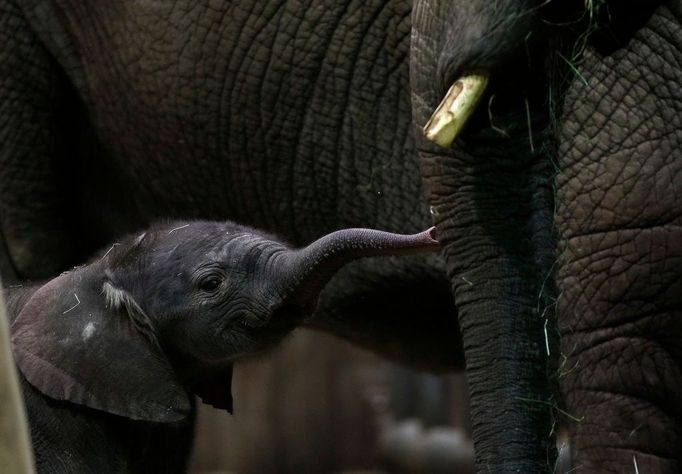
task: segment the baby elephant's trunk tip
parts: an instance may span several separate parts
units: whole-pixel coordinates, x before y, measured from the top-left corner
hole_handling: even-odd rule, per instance
[[[440,248],[440,243],[437,236],[437,231],[435,226],[434,226],[419,234],[416,235],[423,235],[426,245],[430,248]]]

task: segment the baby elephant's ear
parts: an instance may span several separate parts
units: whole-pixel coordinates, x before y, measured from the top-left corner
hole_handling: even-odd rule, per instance
[[[105,289],[113,290],[111,283],[105,283],[103,270],[95,264],[55,278],[37,290],[24,306],[12,324],[12,340],[15,357],[20,370],[29,383],[51,398],[67,401],[132,419],[156,422],[171,422],[181,420],[189,413],[191,405],[189,396],[177,379],[166,356],[155,342],[149,327],[141,332],[140,315],[133,315],[131,311],[143,311],[127,294],[119,290],[115,298],[106,298]]]

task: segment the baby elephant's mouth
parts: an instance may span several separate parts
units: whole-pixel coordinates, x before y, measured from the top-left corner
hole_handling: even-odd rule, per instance
[[[305,317],[303,309],[295,305],[285,305],[277,308],[272,312],[264,316],[257,316],[253,314],[245,314],[237,318],[238,323],[246,328],[248,332],[257,337],[268,336],[268,335],[275,336],[279,334],[283,335],[291,331],[302,323]]]
[[[294,305],[287,305],[277,308],[270,316],[263,318],[256,318],[251,315],[244,317],[241,321],[249,333],[257,340],[266,340],[270,342],[280,339],[297,327],[304,321],[305,315],[302,309]]]

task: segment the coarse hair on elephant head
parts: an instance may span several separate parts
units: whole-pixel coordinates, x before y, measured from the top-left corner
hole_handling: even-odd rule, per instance
[[[268,349],[313,313],[319,292],[336,271],[349,261],[368,256],[398,255],[439,249],[432,230],[410,236],[365,229],[347,229],[328,234],[302,249],[293,249],[264,233],[229,222],[195,221],[158,225],[111,248],[106,253],[84,266],[58,276],[37,289],[10,324],[16,362],[27,381],[49,398],[64,400],[135,420],[166,422],[181,420],[191,409],[189,394],[194,392],[206,402],[231,411],[230,377],[232,364],[241,357]]]

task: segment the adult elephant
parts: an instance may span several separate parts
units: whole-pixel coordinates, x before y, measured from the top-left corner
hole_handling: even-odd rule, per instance
[[[559,327],[566,333],[585,334],[584,327],[570,324],[579,304],[603,317],[610,309],[584,300],[575,282],[591,283],[597,271],[575,277],[579,268],[569,257],[590,249],[581,243],[574,247],[577,224],[598,222],[573,208],[583,202],[568,191],[583,182],[579,160],[570,161],[569,140],[594,139],[605,123],[571,134],[571,117],[580,118],[581,88],[570,88],[564,120],[558,120],[577,43],[584,45],[585,31],[595,24],[611,25],[592,41],[602,51],[622,48],[648,18],[654,5],[640,1],[604,3],[601,13],[584,9],[584,2],[468,1],[343,0],[323,2],[268,1],[196,2],[141,0],[112,4],[62,0],[0,1],[0,37],[5,45],[0,68],[3,99],[0,111],[0,222],[10,269],[25,278],[54,274],[113,236],[162,216],[232,218],[282,234],[295,243],[307,242],[332,229],[359,225],[403,232],[415,231],[435,219],[444,248],[444,258],[355,265],[334,280],[321,300],[316,323],[351,339],[432,368],[459,365],[459,330],[461,326],[470,389],[478,471],[489,472],[541,472],[551,467],[551,379],[554,371],[552,271],[555,267],[553,156],[562,173],[558,181],[558,241],[566,259],[559,260]],[[429,132],[441,145],[430,145],[420,131],[449,88],[475,98],[490,77],[490,85],[482,106],[453,150],[445,149],[459,128],[445,113],[431,121]],[[629,451],[577,450],[576,459],[598,463],[623,461]],[[582,398],[571,396],[569,375],[562,380],[569,412],[580,412]],[[601,164],[599,145],[579,158]],[[580,449],[583,434],[576,428],[574,445]],[[455,296],[459,325],[455,321],[451,290]],[[653,442],[649,432],[639,431],[643,441]],[[568,358],[581,354],[563,345]],[[669,262],[670,246],[659,260]],[[660,60],[674,62],[665,54],[654,54]],[[635,12],[639,24],[625,21]],[[614,255],[628,257],[623,246]],[[624,4],[629,15],[618,18]],[[615,164],[608,171],[622,176]]]

